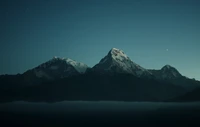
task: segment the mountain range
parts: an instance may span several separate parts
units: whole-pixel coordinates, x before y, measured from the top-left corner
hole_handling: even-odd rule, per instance
[[[200,101],[200,82],[186,77],[179,73],[179,72],[176,68],[169,65],[166,65],[159,70],[146,69],[135,63],[121,50],[116,48],[112,48],[105,57],[100,60],[94,67],[88,67],[87,65],[68,58],[64,58],[54,57],[50,60],[41,64],[33,69],[28,70],[22,74],[12,75],[0,75],[0,98],[1,102],[15,101],[19,100],[30,101],[35,101],[54,102],[68,100],[102,101],[104,100],[115,101],[178,101]]]

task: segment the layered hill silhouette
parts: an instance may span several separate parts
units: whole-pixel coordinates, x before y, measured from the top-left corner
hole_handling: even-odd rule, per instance
[[[100,60],[94,67],[90,68],[86,64],[78,62],[68,58],[61,58],[55,57],[48,61],[40,65],[21,74],[13,75],[0,75],[0,98],[1,102],[17,101],[21,100],[25,101],[48,102],[55,102],[67,100],[99,101],[152,101],[156,102],[161,101],[195,101],[200,100],[200,93],[198,92],[200,88],[200,82],[186,77],[179,73],[177,69],[169,65],[166,65],[159,70],[154,70],[146,69],[135,63],[121,50],[114,48],[112,48],[105,57]]]

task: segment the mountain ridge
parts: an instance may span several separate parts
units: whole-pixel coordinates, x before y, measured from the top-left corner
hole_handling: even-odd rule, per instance
[[[46,62],[43,63],[34,68],[27,71],[22,74],[14,75],[11,76],[7,75],[0,75],[0,82],[0,91],[1,99],[5,101],[12,100],[48,101],[78,100],[108,100],[131,101],[159,101],[172,100],[187,93],[192,91],[197,88],[200,88],[200,82],[188,78],[180,74],[178,70],[170,65],[166,65],[158,70],[146,69],[142,67],[134,62],[121,50],[114,48],[112,48],[105,57],[100,60],[96,65],[91,68],[84,64],[73,60],[68,58],[63,58],[55,57]]]

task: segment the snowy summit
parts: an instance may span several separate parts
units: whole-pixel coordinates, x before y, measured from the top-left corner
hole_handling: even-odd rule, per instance
[[[73,60],[68,58],[64,58],[54,57],[52,59],[42,64],[37,67],[32,69],[31,71],[33,72],[35,76],[41,78],[54,79],[66,77],[76,75],[85,73],[88,67],[87,65]]]
[[[108,71],[120,73],[127,73],[132,74],[139,77],[144,76],[152,76],[152,74],[146,69],[145,69],[132,61],[122,50],[116,48],[112,48],[107,55],[102,59],[101,60],[98,64],[93,67],[93,70],[98,71]]]

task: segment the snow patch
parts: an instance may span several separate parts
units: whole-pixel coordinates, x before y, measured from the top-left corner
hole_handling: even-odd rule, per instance
[[[85,73],[85,72],[88,67],[88,66],[82,63],[77,62],[71,59],[67,58],[66,60],[65,58],[66,63],[70,64],[71,65],[80,73]]]
[[[53,59],[57,59],[59,57],[55,56],[54,55]]]
[[[112,57],[115,59],[119,59],[117,60],[123,61],[125,59],[129,59],[127,55],[126,54],[125,55],[123,51],[115,48],[114,47],[111,51]]]

